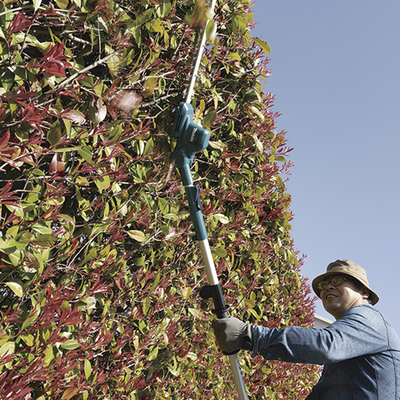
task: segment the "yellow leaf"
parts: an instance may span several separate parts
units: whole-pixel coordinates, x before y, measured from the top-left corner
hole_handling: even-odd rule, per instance
[[[144,97],[148,97],[152,95],[154,92],[154,91],[158,84],[158,78],[156,77],[149,77],[146,81],[144,85],[145,90],[142,92],[142,96]]]
[[[13,354],[15,350],[15,343],[13,342],[5,342],[0,348],[0,357],[11,354]]]
[[[33,0],[34,8],[35,13],[39,8],[41,4],[42,0]]]
[[[188,308],[188,310],[192,316],[196,318],[201,319],[204,317],[203,313],[199,310],[192,308]]]
[[[29,334],[27,335],[22,335],[21,337],[24,342],[29,346],[33,346],[34,342],[34,336]]]
[[[68,0],[56,0],[56,3],[58,7],[62,9],[66,9],[68,6],[68,2],[69,4]]]
[[[131,238],[139,242],[144,242],[146,238],[145,239],[145,234],[143,232],[136,230],[131,230],[127,232],[130,238]]]
[[[182,296],[184,300],[188,300],[188,299],[191,295],[192,291],[191,287],[187,287],[184,289],[182,289]]]
[[[79,388],[73,387],[74,388],[69,388],[65,390],[62,396],[62,399],[67,400],[72,398],[79,390]]]
[[[16,282],[6,282],[5,285],[7,285],[18,297],[22,297],[23,295],[23,290],[22,285]]]

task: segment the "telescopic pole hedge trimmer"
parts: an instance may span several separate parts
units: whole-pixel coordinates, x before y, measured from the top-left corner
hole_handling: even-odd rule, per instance
[[[203,298],[212,298],[215,306],[214,312],[218,318],[228,318],[228,308],[225,304],[221,287],[219,282],[210,248],[206,230],[201,210],[203,209],[200,199],[200,188],[193,185],[193,181],[190,169],[192,163],[196,152],[203,151],[208,145],[210,134],[208,130],[198,125],[193,122],[193,108],[190,103],[193,92],[194,84],[199,67],[206,40],[207,23],[203,31],[185,102],[181,102],[176,110],[176,114],[171,136],[177,139],[176,147],[170,157],[171,161],[179,170],[188,200],[191,218],[194,226],[196,238],[198,242],[203,260],[209,284],[200,291]],[[237,354],[228,355],[236,386],[240,400],[247,400],[246,392],[238,359]],[[212,0],[211,9],[213,11],[215,7],[216,0]]]

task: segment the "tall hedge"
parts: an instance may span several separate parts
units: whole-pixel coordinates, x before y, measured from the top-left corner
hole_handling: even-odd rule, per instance
[[[169,136],[177,105],[183,100],[191,70],[202,24],[210,14],[204,1],[178,0],[14,0],[1,2],[0,15],[0,292],[0,399],[234,399],[236,392],[227,362],[216,346],[210,326],[212,304],[199,298],[199,290],[207,283],[179,176],[168,160],[175,143]],[[267,43],[250,35],[253,19],[250,0],[218,0],[192,103],[196,121],[212,131],[209,147],[195,158],[192,170],[196,185],[200,185],[204,216],[217,269],[231,314],[253,323],[279,327],[290,324],[311,325],[314,301],[309,297],[309,287],[298,271],[301,265],[291,237],[290,195],[286,191],[284,181],[290,162],[284,133],[276,130],[272,96],[261,89],[268,74]],[[315,367],[274,363],[239,354],[250,399],[271,398],[302,399],[316,379]]]

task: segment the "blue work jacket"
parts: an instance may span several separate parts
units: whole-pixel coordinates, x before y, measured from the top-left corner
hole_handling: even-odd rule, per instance
[[[297,327],[289,327],[282,330],[256,326],[252,326],[253,344],[253,356],[260,354],[267,360],[280,360],[288,362],[325,365],[319,381],[314,387],[306,400],[400,400],[400,341],[394,329],[388,320],[378,311],[370,305],[360,305],[350,309],[339,319],[324,329]]]

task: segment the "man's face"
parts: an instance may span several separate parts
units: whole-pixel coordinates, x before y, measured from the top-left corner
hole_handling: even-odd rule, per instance
[[[325,280],[329,282],[325,289],[321,290],[320,294],[325,310],[335,317],[335,319],[341,318],[346,311],[355,306],[363,304],[368,304],[368,290],[362,286],[359,290],[357,288],[352,280],[345,280],[340,285],[334,286],[331,282],[333,279],[342,275],[334,275],[329,277]]]

